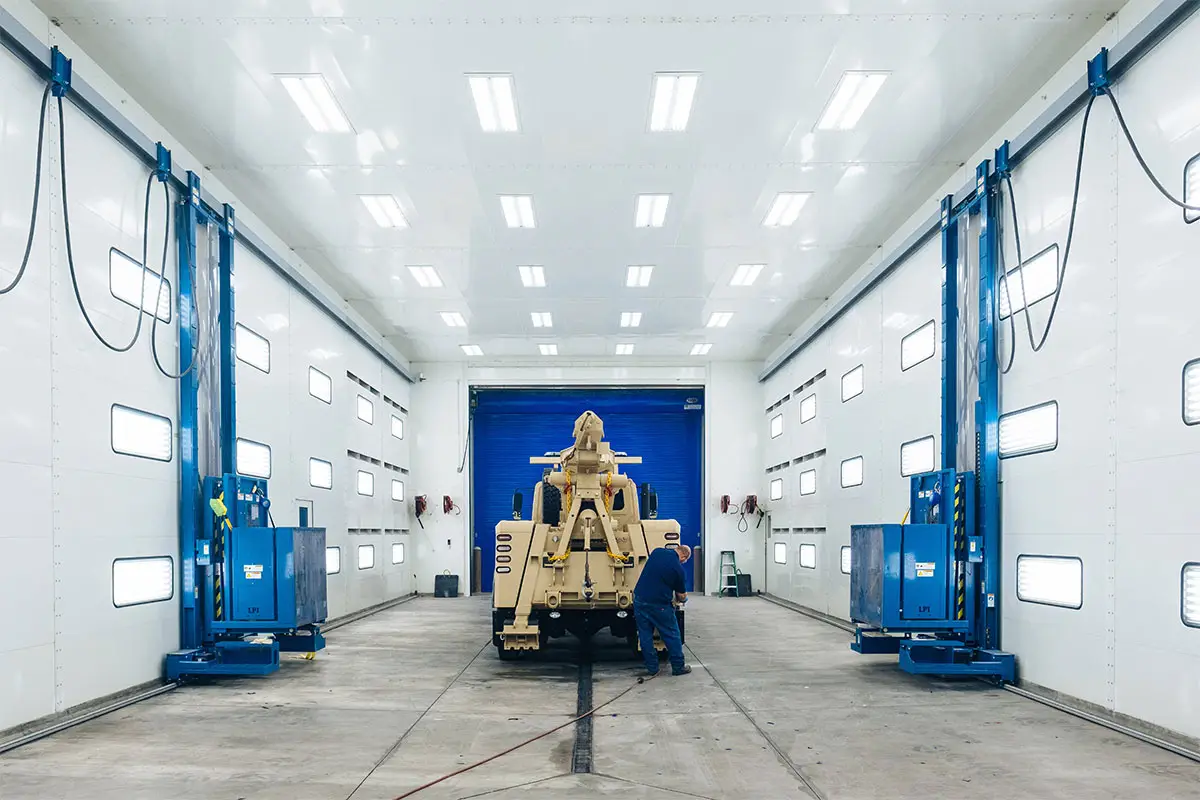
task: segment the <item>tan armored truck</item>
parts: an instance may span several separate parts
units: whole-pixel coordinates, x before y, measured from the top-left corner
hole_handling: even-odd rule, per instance
[[[619,464],[640,464],[642,459],[613,451],[604,438],[603,421],[589,410],[575,421],[575,444],[564,451],[531,458],[530,463],[548,465],[542,481],[533,489],[532,521],[509,520],[496,524],[496,558],[493,603],[493,641],[501,659],[513,659],[525,651],[539,650],[549,639],[571,633],[583,640],[606,628],[638,650],[633,610],[633,591],[648,555],[656,548],[678,546],[681,526],[674,520],[656,520],[656,498],[646,485],[640,490],[629,477],[620,473]],[[514,517],[519,517],[521,506],[518,496],[514,503]],[[683,611],[677,611],[683,633]],[[656,637],[656,649],[664,647]]]

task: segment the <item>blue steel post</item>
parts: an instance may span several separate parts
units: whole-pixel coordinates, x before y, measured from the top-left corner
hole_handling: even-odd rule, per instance
[[[999,414],[999,369],[995,270],[998,262],[998,185],[989,161],[985,160],[977,167],[977,191],[981,197],[979,247],[979,341],[978,345],[979,395],[976,408],[978,520],[983,549],[982,573],[979,579],[979,614],[976,620],[976,642],[984,648],[998,649],[1000,645],[999,612],[1001,556],[1000,535],[998,422]]]
[[[235,237],[234,209],[230,204],[224,204],[224,218],[220,222],[219,245],[219,299],[221,309],[220,336],[221,456],[222,474],[232,474],[236,472],[236,419],[235,356],[235,313],[233,280]]]
[[[953,195],[948,195],[941,201],[942,302],[941,422],[941,469],[953,469],[957,467],[956,460],[958,434],[957,391],[958,343],[957,275],[958,257],[958,222],[953,213]]]
[[[197,422],[200,372],[191,368],[179,380],[180,465],[181,607],[181,646],[186,649],[198,647],[203,641],[203,616],[198,610],[198,591],[200,567],[196,564],[196,558],[200,508]],[[192,283],[192,276],[197,257],[196,236],[196,204],[200,190],[197,182],[194,190],[180,200],[177,211],[178,280],[179,288],[179,371],[187,370],[198,332],[194,330],[194,295],[196,288]],[[189,191],[192,186],[189,172]]]

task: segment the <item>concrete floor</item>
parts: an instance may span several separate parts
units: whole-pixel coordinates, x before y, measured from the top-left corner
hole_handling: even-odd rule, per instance
[[[575,798],[781,800],[788,798],[923,800],[971,796],[972,800],[1141,798],[1200,799],[1200,765],[979,683],[933,681],[901,674],[892,659],[856,656],[844,632],[758,599],[695,598],[689,605],[688,637],[694,674],[648,682],[601,711],[594,722],[592,774],[572,774],[572,728],[417,795],[420,800],[485,797],[495,800],[571,800]],[[188,687],[109,715],[0,757],[0,798],[7,800],[345,800],[386,800],[567,720],[576,710],[578,673],[573,640],[560,640],[549,654],[529,662],[500,663],[491,645],[487,597],[453,600],[419,599],[330,633],[329,648],[311,663],[291,656],[276,677]],[[595,649],[594,695],[597,705],[630,686],[638,669],[619,643],[604,636]]]

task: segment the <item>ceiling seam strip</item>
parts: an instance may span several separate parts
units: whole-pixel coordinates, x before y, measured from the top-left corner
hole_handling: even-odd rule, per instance
[[[235,228],[236,237],[290,284],[311,300],[328,316],[379,357],[389,367],[410,383],[416,382],[409,369],[371,337],[371,332],[343,312],[311,281],[275,252],[249,225],[241,224]],[[72,76],[71,89],[67,96],[83,111],[130,151],[151,167],[157,164],[157,145],[95,89],[76,73]],[[0,6],[0,43],[40,77],[48,77],[50,70],[50,48],[5,9]],[[188,191],[185,171],[172,163],[171,182],[175,190],[186,196]],[[202,185],[202,201],[212,209],[221,209],[224,204]]]
[[[853,306],[867,293],[899,266],[940,228],[940,212],[935,212],[847,294],[782,352],[768,361],[757,377],[760,383],[769,379],[819,335]],[[1146,18],[1109,50],[1109,73],[1115,81],[1200,7],[1200,0],[1163,0]],[[1087,100],[1089,88],[1086,76],[1077,81],[1010,143],[1010,165],[1015,166],[1030,155],[1077,112]],[[974,178],[952,195],[952,207],[956,208],[974,196],[976,182]]]

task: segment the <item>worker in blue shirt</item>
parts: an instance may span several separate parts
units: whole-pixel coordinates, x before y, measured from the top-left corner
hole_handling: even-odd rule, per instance
[[[660,547],[650,553],[634,590],[634,612],[640,646],[649,675],[657,675],[659,667],[653,636],[656,628],[666,647],[672,668],[672,674],[677,676],[690,673],[692,668],[684,662],[681,637],[673,604],[686,602],[685,577],[682,565],[690,559],[691,549],[685,545],[670,548]]]

